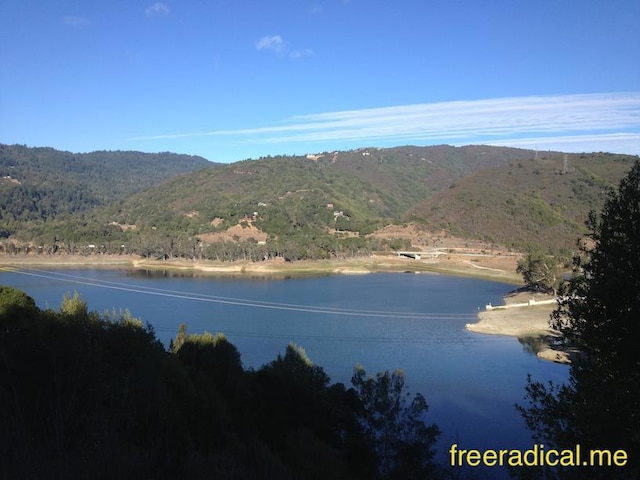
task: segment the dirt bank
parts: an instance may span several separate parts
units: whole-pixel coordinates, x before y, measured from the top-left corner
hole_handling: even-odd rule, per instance
[[[437,273],[475,277],[517,284],[521,281],[519,275],[515,271],[517,259],[498,255],[441,255],[436,258],[412,259],[390,254],[351,258],[311,261],[286,262],[281,259],[259,262],[224,262],[176,259],[165,260],[145,259],[137,256],[119,255],[11,255],[1,254],[0,259],[0,266],[11,267],[84,268],[124,268],[161,269],[191,271],[219,276],[229,275],[266,276],[297,276],[343,274],[362,274],[380,272],[398,272]]]
[[[536,304],[529,306],[516,307],[510,305],[524,303],[532,299],[539,302],[553,299],[553,297],[544,295],[527,293],[521,293],[505,297],[505,307],[482,311],[478,313],[479,322],[465,325],[468,330],[476,333],[511,336],[520,338],[521,342],[529,345],[539,358],[560,363],[570,363],[570,352],[558,348],[556,344],[560,334],[549,327],[550,314],[556,307],[556,303]]]

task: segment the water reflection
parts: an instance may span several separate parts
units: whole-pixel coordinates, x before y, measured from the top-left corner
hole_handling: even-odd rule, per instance
[[[528,336],[526,337],[518,337],[518,340],[522,346],[524,351],[533,355],[537,355],[541,351],[545,349],[549,348],[548,336]]]

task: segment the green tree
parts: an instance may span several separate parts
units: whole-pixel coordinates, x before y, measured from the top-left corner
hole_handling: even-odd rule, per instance
[[[24,292],[8,286],[0,286],[0,316],[9,316],[21,313],[28,313],[35,314],[37,308],[34,300]]]
[[[372,478],[361,474],[363,470],[361,460],[365,456],[354,451],[354,445],[357,441],[357,425],[352,422],[356,399],[339,386],[329,387],[330,379],[321,367],[313,363],[301,347],[290,342],[284,356],[278,355],[277,359],[261,368],[253,377],[253,395],[257,400],[253,408],[257,429],[261,438],[292,471],[292,478],[325,479]]]
[[[379,477],[386,479],[416,479],[433,478],[437,470],[433,460],[435,452],[434,447],[440,432],[435,424],[428,426],[424,423],[424,416],[428,410],[428,406],[423,396],[418,393],[411,399],[405,385],[405,374],[398,369],[391,374],[387,371],[378,373],[375,378],[368,376],[362,366],[358,365],[355,369],[352,379],[352,383],[363,405],[360,419],[367,437],[371,443],[378,459]]]
[[[76,317],[83,318],[87,317],[89,313],[88,308],[87,302],[80,297],[77,290],[71,298],[68,294],[64,294],[63,300],[61,304],[59,309],[62,314],[72,317]]]
[[[180,323],[178,333],[175,338],[170,340],[170,346],[169,350],[174,354],[178,352],[185,342],[187,338],[187,325],[184,323]]]
[[[147,478],[177,478],[178,472],[170,469],[182,460],[181,453],[188,448],[188,433],[182,429],[186,416],[181,413],[194,405],[189,389],[182,388],[181,370],[156,339],[150,327],[145,328],[127,312],[114,312],[103,315],[87,311],[86,304],[78,298],[65,300],[59,310],[39,310],[25,294],[2,287],[0,297],[8,308],[0,311],[0,447],[3,454],[0,470],[1,478],[126,478],[131,476]]]
[[[525,285],[529,288],[539,291],[556,293],[558,282],[557,275],[558,267],[558,263],[555,257],[538,252],[531,252],[518,261],[516,272],[522,275]]]
[[[618,190],[611,193],[599,218],[591,213],[588,223],[592,247],[575,260],[576,274],[563,288],[560,304],[551,319],[551,326],[561,332],[566,340],[575,346],[580,353],[571,365],[569,384],[563,385],[544,385],[530,380],[526,390],[528,407],[519,407],[528,426],[538,441],[561,448],[579,444],[584,448],[622,449],[627,452],[629,460],[625,468],[608,469],[600,468],[588,472],[572,469],[545,473],[552,478],[638,478],[640,474],[640,349],[637,344],[640,337],[640,161],[637,161],[619,186]]]

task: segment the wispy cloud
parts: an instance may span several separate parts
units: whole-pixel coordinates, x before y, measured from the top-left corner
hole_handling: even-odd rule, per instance
[[[69,26],[78,28],[88,26],[90,23],[86,17],[80,16],[67,15],[63,17],[64,23]]]
[[[541,150],[550,150],[568,152],[590,152],[597,151],[601,152],[635,154],[640,154],[640,133],[613,133],[609,134],[589,134],[581,135],[525,138],[506,140],[490,141],[485,143],[490,145],[523,148]]]
[[[164,16],[170,14],[170,9],[166,3],[162,2],[157,2],[152,5],[146,8],[144,13],[148,16]]]
[[[284,46],[284,41],[280,35],[267,35],[258,40],[255,44],[255,48],[259,51],[264,50],[270,50],[278,53],[282,53]]]
[[[268,50],[276,53],[282,56],[287,56],[293,59],[298,59],[310,56],[314,54],[313,50],[308,48],[302,49],[291,49],[289,45],[284,40],[280,35],[267,35],[255,42],[255,47],[257,51]]]
[[[300,115],[289,118],[280,125],[231,130],[217,130],[208,132],[160,135],[136,139],[154,140],[189,137],[233,137],[234,141],[249,144],[323,144],[330,148],[332,144],[348,142],[364,142],[375,144],[407,142],[467,144],[485,143],[498,145],[535,146],[545,150],[550,143],[578,146],[581,138],[586,152],[605,140],[619,145],[625,143],[630,149],[625,153],[640,153],[640,92],[612,93],[515,97],[468,101],[459,101],[398,106]]]
[[[294,59],[298,59],[306,57],[311,56],[315,53],[312,49],[306,48],[308,49],[304,49],[291,51],[289,56]]]

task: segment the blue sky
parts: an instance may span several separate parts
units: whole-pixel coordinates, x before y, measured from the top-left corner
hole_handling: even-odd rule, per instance
[[[460,145],[481,143],[567,151],[609,151],[640,155],[640,0],[172,0],[38,0],[0,0],[0,142],[52,147],[75,152],[111,150],[169,151],[201,155],[210,160],[227,162],[268,155],[297,154],[372,146],[451,144]]]

